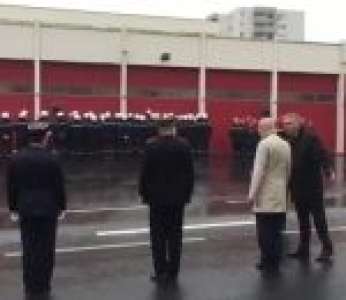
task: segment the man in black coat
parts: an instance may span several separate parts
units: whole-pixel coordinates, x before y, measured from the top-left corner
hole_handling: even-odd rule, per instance
[[[150,279],[159,283],[176,280],[179,272],[182,246],[182,231],[184,208],[186,204],[190,202],[193,189],[194,179],[193,161],[189,144],[183,139],[176,136],[176,130],[173,121],[163,121],[159,126],[159,135],[149,140],[146,146],[139,184],[139,193],[145,204],[149,205],[150,219],[150,227],[151,245],[154,269],[155,273]]]
[[[289,254],[290,257],[306,260],[310,257],[310,240],[311,232],[310,215],[312,215],[318,236],[322,244],[322,249],[320,255],[316,260],[322,262],[329,261],[332,256],[333,252],[332,242],[329,236],[325,212],[325,208],[323,198],[323,175],[333,179],[334,175],[332,164],[320,140],[315,134],[304,127],[300,116],[296,114],[291,113],[283,116],[283,122],[284,132],[290,142],[292,149],[292,169],[290,186],[291,198],[295,206],[297,214],[300,230],[300,241],[296,252]]]
[[[56,231],[58,218],[63,218],[66,205],[63,174],[60,165],[54,158],[45,148],[45,143],[50,132],[47,131],[48,126],[46,123],[33,123],[28,125],[30,142],[28,147],[15,154],[8,166],[7,171],[7,182],[8,204],[11,215],[11,219],[15,221],[19,218],[23,255],[23,276],[25,292],[29,297],[44,294],[49,294],[50,290],[50,284],[54,266]]]

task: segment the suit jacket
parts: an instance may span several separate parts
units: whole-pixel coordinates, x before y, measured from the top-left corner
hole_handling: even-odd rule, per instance
[[[271,134],[265,138],[258,144],[251,181],[249,193],[249,198],[255,199],[254,210],[256,213],[265,212],[272,213],[281,212],[285,212],[287,205],[288,187],[291,169],[291,150],[288,143],[275,134]]]
[[[183,205],[189,202],[193,191],[194,176],[193,162],[190,145],[183,139],[178,137],[166,136],[164,137],[156,137],[152,139],[147,143],[144,156],[139,183],[139,193],[142,198],[144,203],[151,205],[160,205],[164,206],[173,205]]]
[[[14,155],[7,168],[7,181],[8,205],[10,210],[18,212],[21,216],[30,217],[56,217],[61,211],[66,209],[66,203],[63,174],[59,164],[49,152],[41,148],[35,147],[29,147]]]
[[[323,173],[329,174],[332,169],[332,164],[331,160],[323,146],[320,139],[313,133],[304,128],[301,128],[297,137],[290,140],[292,151],[292,173],[290,185],[292,200],[295,201],[315,201],[316,199],[323,200]]]

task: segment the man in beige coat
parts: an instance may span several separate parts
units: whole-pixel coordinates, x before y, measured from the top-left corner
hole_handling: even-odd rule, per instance
[[[261,140],[257,147],[256,154],[249,192],[249,201],[253,203],[253,209],[256,216],[256,225],[258,242],[260,250],[260,260],[256,267],[260,270],[272,272],[277,272],[279,269],[279,264],[282,253],[282,232],[285,223],[286,209],[288,190],[288,185],[291,169],[291,152],[289,144],[278,136],[276,132],[275,120],[271,118],[262,118],[258,125],[258,130],[261,137]]]

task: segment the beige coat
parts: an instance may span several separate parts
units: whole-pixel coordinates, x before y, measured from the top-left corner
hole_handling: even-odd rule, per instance
[[[291,150],[288,143],[275,134],[271,134],[260,141],[257,147],[256,154],[249,192],[249,198],[254,200],[254,213],[265,213],[286,212],[287,207],[288,189],[288,185],[291,169]]]

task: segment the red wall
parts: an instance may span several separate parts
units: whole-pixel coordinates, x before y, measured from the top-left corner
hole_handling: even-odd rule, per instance
[[[161,113],[170,112],[177,114],[196,113],[198,109],[197,99],[183,99],[185,100],[177,99],[164,99],[164,100],[148,98],[129,98],[128,101],[128,112],[133,112],[144,113],[149,109],[153,112],[157,112]]]
[[[132,86],[137,87],[170,87],[189,88],[193,88],[197,90],[198,84],[198,70],[190,68],[182,68],[162,67],[140,66],[128,66],[128,84],[129,90]]]
[[[93,64],[79,63],[50,62],[43,62],[41,68],[41,76],[42,86],[49,86],[59,84],[63,84],[71,86],[85,86],[89,85],[106,86],[113,86],[120,87],[120,70],[118,65]]]
[[[300,114],[307,120],[312,122],[314,128],[319,136],[321,137],[329,151],[334,152],[336,143],[336,105],[337,75],[322,74],[310,74],[288,73],[281,73],[279,76],[279,106],[278,108],[279,116],[288,112],[295,112]],[[295,99],[299,93],[302,93],[335,95],[334,100],[325,102],[317,101],[303,101],[300,99]]]
[[[131,88],[151,88],[154,90],[158,88],[165,88],[186,90],[195,91],[197,96],[198,82],[198,70],[190,68],[151,67],[149,66],[130,66],[128,70],[128,88],[130,96],[131,94]],[[196,113],[198,110],[197,98],[185,97],[183,95],[179,98],[175,97],[162,98],[158,97],[147,97],[143,96],[129,97],[128,102],[128,112],[144,112],[149,109],[154,112],[172,112],[176,114]]]
[[[27,93],[21,92],[12,91],[2,92],[0,90],[0,111],[9,111],[12,116],[16,116],[18,112],[24,109],[29,111],[32,116],[33,112],[33,105],[34,97],[33,93],[34,87],[34,65],[32,61],[1,60],[0,61],[0,84],[6,84],[6,86],[9,82],[11,86],[26,86],[32,91]]]
[[[211,142],[211,151],[222,154],[229,154],[231,150],[228,134],[232,118],[236,116],[243,116],[252,115],[259,117],[261,113],[269,107],[269,98],[266,102],[259,99],[223,99],[209,98],[207,104],[207,110],[209,114],[213,130]],[[209,70],[207,73],[207,94],[208,91],[220,89],[232,91],[244,91],[258,93],[269,93],[270,87],[270,74],[262,72],[252,72],[221,70]]]
[[[109,110],[113,112],[119,111],[120,102],[118,97],[108,97],[86,96],[41,96],[42,104],[42,110],[50,110],[55,107],[65,110],[67,112],[74,110],[80,111],[81,113],[89,111],[93,111],[97,113],[101,113]]]
[[[6,81],[22,83],[34,83],[34,65],[32,61],[27,61],[5,60],[0,60],[0,80],[2,81]]]
[[[45,62],[42,65],[42,91],[49,90],[55,86],[72,87],[89,87],[110,88],[115,90],[119,90],[120,82],[120,71],[119,66],[113,65],[83,64],[77,63]],[[53,107],[58,107],[67,111],[76,110],[83,112],[91,110],[97,112],[103,112],[107,110],[115,111],[119,111],[119,93],[118,91],[112,95],[81,95],[63,94],[59,95],[50,93],[45,93],[42,97],[42,109],[50,109]]]
[[[20,111],[25,110],[29,111],[29,115],[31,119],[33,117],[34,107],[34,95],[22,94],[0,94],[0,112],[3,111],[9,111],[11,115],[11,118],[16,119],[17,115]]]
[[[312,74],[290,73],[280,73],[278,78],[279,84],[279,92],[303,92],[326,93],[336,93],[337,85],[336,86],[337,80],[337,75],[321,74]]]

